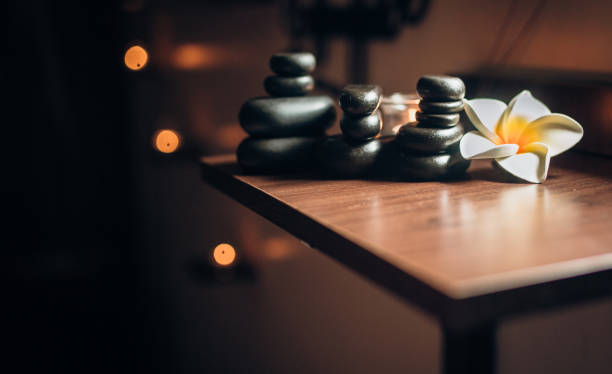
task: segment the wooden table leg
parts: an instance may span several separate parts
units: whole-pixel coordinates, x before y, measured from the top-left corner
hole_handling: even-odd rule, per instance
[[[465,330],[458,330],[443,326],[442,369],[442,373],[448,374],[465,373],[473,374],[482,373],[494,373],[496,370],[496,334],[497,324],[493,323]]]

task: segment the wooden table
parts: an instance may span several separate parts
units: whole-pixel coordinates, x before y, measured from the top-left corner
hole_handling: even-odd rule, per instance
[[[238,166],[233,155],[206,157],[201,160],[204,180],[307,243],[424,309],[439,319],[444,331],[444,371],[449,372],[494,372],[496,325],[507,316],[612,294],[612,159],[576,153],[568,153],[552,159],[548,180],[540,185],[501,182],[499,172],[487,161],[473,161],[466,178],[449,182],[418,182],[351,180],[326,180],[314,173],[277,176],[245,175]]]

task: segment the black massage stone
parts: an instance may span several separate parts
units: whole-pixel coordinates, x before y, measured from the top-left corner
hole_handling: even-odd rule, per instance
[[[302,76],[293,77],[269,76],[264,81],[264,89],[272,96],[282,97],[293,96],[303,96],[314,89],[314,81],[311,75],[306,75]]]
[[[460,116],[458,113],[450,114],[427,114],[429,113],[416,112],[416,118],[419,123],[419,126],[424,127],[433,127],[442,128],[453,127],[459,122]]]
[[[340,126],[343,134],[348,138],[355,140],[365,140],[373,138],[377,136],[381,130],[383,125],[381,112],[378,109],[376,112],[370,115],[361,117],[356,117],[344,115],[340,122]]]
[[[375,164],[379,153],[382,147],[382,143],[379,139],[357,142],[348,140],[344,135],[335,135],[323,139],[317,144],[315,152],[316,157],[320,169],[327,175],[334,178],[341,177],[362,177],[372,173]]]
[[[269,64],[272,71],[281,76],[291,77],[307,75],[314,71],[316,64],[316,58],[312,53],[304,52],[297,52],[295,53],[278,53],[271,56]]]
[[[362,116],[369,115],[378,109],[382,99],[382,91],[380,87],[375,85],[349,85],[344,87],[340,95],[339,100],[341,108],[346,114],[354,116]]]
[[[418,154],[407,152],[396,142],[391,142],[385,144],[375,167],[378,174],[385,178],[400,180],[435,180],[456,178],[464,174],[470,164],[470,160],[465,160],[458,151],[456,152],[432,155]]]
[[[437,154],[447,152],[454,147],[458,145],[464,133],[463,126],[457,126],[446,128],[436,128],[422,127],[419,125],[415,126],[413,122],[402,126],[396,136],[396,141],[406,150],[414,153],[431,154]]]
[[[420,78],[417,83],[417,91],[420,97],[426,100],[435,101],[454,101],[463,99],[465,92],[465,87],[464,83],[460,78],[441,75],[427,75]]]
[[[260,137],[281,137],[322,135],[326,129],[332,125],[336,117],[336,111],[332,100],[327,96],[305,96],[303,97],[271,98],[267,97],[254,98],[243,104],[239,114],[239,121],[241,125],[251,136]]]
[[[246,170],[250,172],[269,173],[296,171],[310,168],[315,166],[315,161],[313,156],[314,146],[320,138],[316,137],[298,137],[276,138],[249,138],[242,141],[238,148],[237,153],[238,163]]]
[[[462,100],[448,101],[438,101],[420,100],[419,105],[420,110],[424,113],[439,114],[445,114],[458,113],[462,111],[464,107],[464,104]]]

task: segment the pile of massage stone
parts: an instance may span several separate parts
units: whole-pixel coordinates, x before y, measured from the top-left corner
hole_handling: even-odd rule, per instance
[[[244,103],[239,114],[239,123],[249,135],[237,148],[237,161],[246,171],[258,173],[276,173],[302,170],[316,166],[313,153],[315,144],[325,135],[325,130],[333,124],[336,118],[336,110],[331,97],[320,95],[306,95],[314,89],[314,81],[311,75],[316,65],[316,59],[312,53],[275,53],[270,60],[270,68],[274,74],[264,79],[264,88],[270,96],[253,98]]]
[[[464,129],[460,122],[460,113],[463,109],[463,100],[465,93],[465,86],[462,80],[456,77],[435,75],[428,75],[420,78],[417,84],[417,92],[421,98],[419,105],[420,110],[416,114],[416,122],[408,123],[401,127],[396,137],[396,142],[401,150],[396,154],[397,161],[397,174],[406,177],[420,179],[441,179],[454,177],[464,173],[469,166],[470,162],[462,157],[459,151],[459,143],[464,133]]]

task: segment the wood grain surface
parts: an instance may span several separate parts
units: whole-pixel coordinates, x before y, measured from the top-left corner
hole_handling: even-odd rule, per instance
[[[510,183],[487,161],[474,161],[466,177],[458,181],[436,182],[374,181],[368,180],[325,180],[315,174],[272,176],[245,175],[237,165],[233,155],[203,157],[204,178],[231,196],[237,197],[250,191],[259,193],[250,207],[292,233],[299,232],[300,239],[321,245],[316,228],[296,227],[302,222],[292,218],[303,217],[333,232],[452,299],[462,299],[612,269],[612,159],[576,153],[570,153],[552,159],[548,179],[541,185]],[[275,216],[274,206],[268,207],[262,196],[269,197],[286,209]]]

